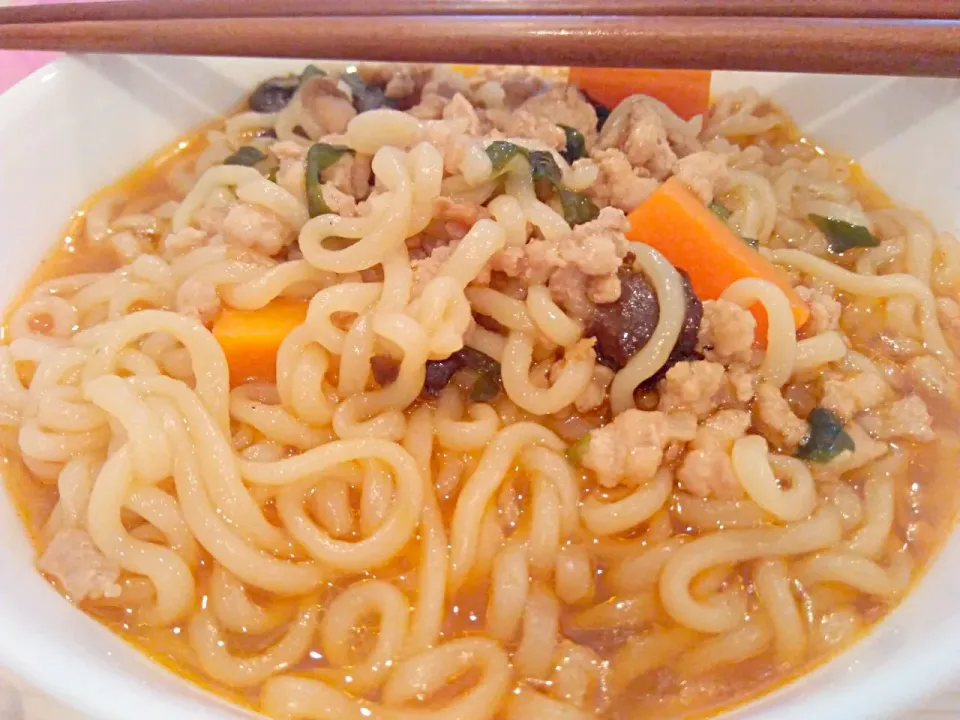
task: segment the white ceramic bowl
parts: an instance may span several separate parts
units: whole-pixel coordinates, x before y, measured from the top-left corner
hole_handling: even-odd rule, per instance
[[[45,68],[0,97],[0,299],[5,307],[51,246],[72,210],[94,191],[125,173],[167,142],[235,104],[261,77],[298,67],[289,61],[87,56],[65,59]],[[0,663],[65,704],[100,720],[222,720],[249,716],[160,668],[61,599],[33,569],[33,554],[7,497],[0,493]],[[899,201],[922,210],[941,229],[960,232],[960,81],[715,73],[714,92],[751,84],[786,107],[812,136],[861,160],[868,171]],[[960,538],[953,537],[918,587],[894,613],[852,649],[801,679],[733,713],[728,717],[777,720],[890,718],[960,673]]]

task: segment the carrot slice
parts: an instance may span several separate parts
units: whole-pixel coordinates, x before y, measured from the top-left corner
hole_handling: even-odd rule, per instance
[[[698,70],[653,70],[589,67],[576,67],[570,69],[569,82],[577,86],[594,100],[612,109],[626,97],[638,93],[648,95],[662,101],[681,117],[687,119],[706,112],[709,104],[711,72]]]
[[[670,178],[629,215],[630,229],[626,237],[646,244],[658,250],[673,264],[689,273],[693,289],[700,299],[716,299],[734,282],[743,278],[757,278],[767,280],[778,286],[788,298],[798,329],[809,318],[809,309],[801,297],[793,290],[787,275],[764,258],[739,237],[676,178]],[[751,309],[758,321],[756,336],[761,343],[766,339],[766,312],[758,305]]]
[[[237,385],[252,380],[272,382],[276,377],[276,361],[279,347],[288,333],[305,321],[308,305],[304,302],[276,299],[261,309],[249,311],[228,308],[223,310],[213,327],[213,334],[224,351],[229,366],[231,383]]]

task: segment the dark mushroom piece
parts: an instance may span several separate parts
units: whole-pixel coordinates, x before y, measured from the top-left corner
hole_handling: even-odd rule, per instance
[[[654,287],[643,274],[622,269],[619,274],[621,285],[621,294],[618,300],[612,303],[597,305],[586,329],[587,336],[596,338],[597,361],[615,371],[622,369],[652,338],[659,319],[659,305]],[[682,280],[686,305],[683,324],[676,343],[663,367],[640,385],[641,389],[651,389],[675,363],[696,358],[695,350],[699,328],[703,312],[702,304],[693,291],[688,275],[682,270],[678,270]]]
[[[300,81],[300,76],[290,75],[270,78],[261,83],[251,94],[248,99],[248,104],[251,110],[261,113],[273,113],[278,112],[287,106],[299,87]]]
[[[463,368],[463,364],[459,354],[455,353],[444,360],[431,360],[426,363],[425,381],[423,390],[424,394],[435,396],[448,385],[454,374]]]

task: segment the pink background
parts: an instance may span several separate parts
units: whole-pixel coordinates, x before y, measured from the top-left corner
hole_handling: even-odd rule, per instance
[[[0,92],[4,91],[35,70],[57,57],[58,53],[42,52],[28,52],[0,51]],[[0,0],[0,6],[9,5],[49,4],[59,0]],[[84,2],[89,0],[73,0],[75,1]]]

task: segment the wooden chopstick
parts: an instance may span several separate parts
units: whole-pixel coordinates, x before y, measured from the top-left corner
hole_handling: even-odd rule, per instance
[[[381,0],[377,2],[360,0],[349,4],[348,14],[357,16],[420,15],[474,15],[675,16],[886,18],[919,19],[960,19],[960,3],[953,0],[511,0]],[[68,3],[0,8],[0,23],[55,22],[109,20],[194,19],[234,17],[337,16],[345,15],[345,0],[121,0],[117,2]]]
[[[571,65],[660,68],[694,68],[960,77],[960,22],[946,21],[868,20],[777,18],[679,17],[447,16],[365,17],[361,22],[354,16],[239,19],[217,19],[47,23],[0,25],[0,48],[58,50],[103,53],[251,56],[418,62]]]

